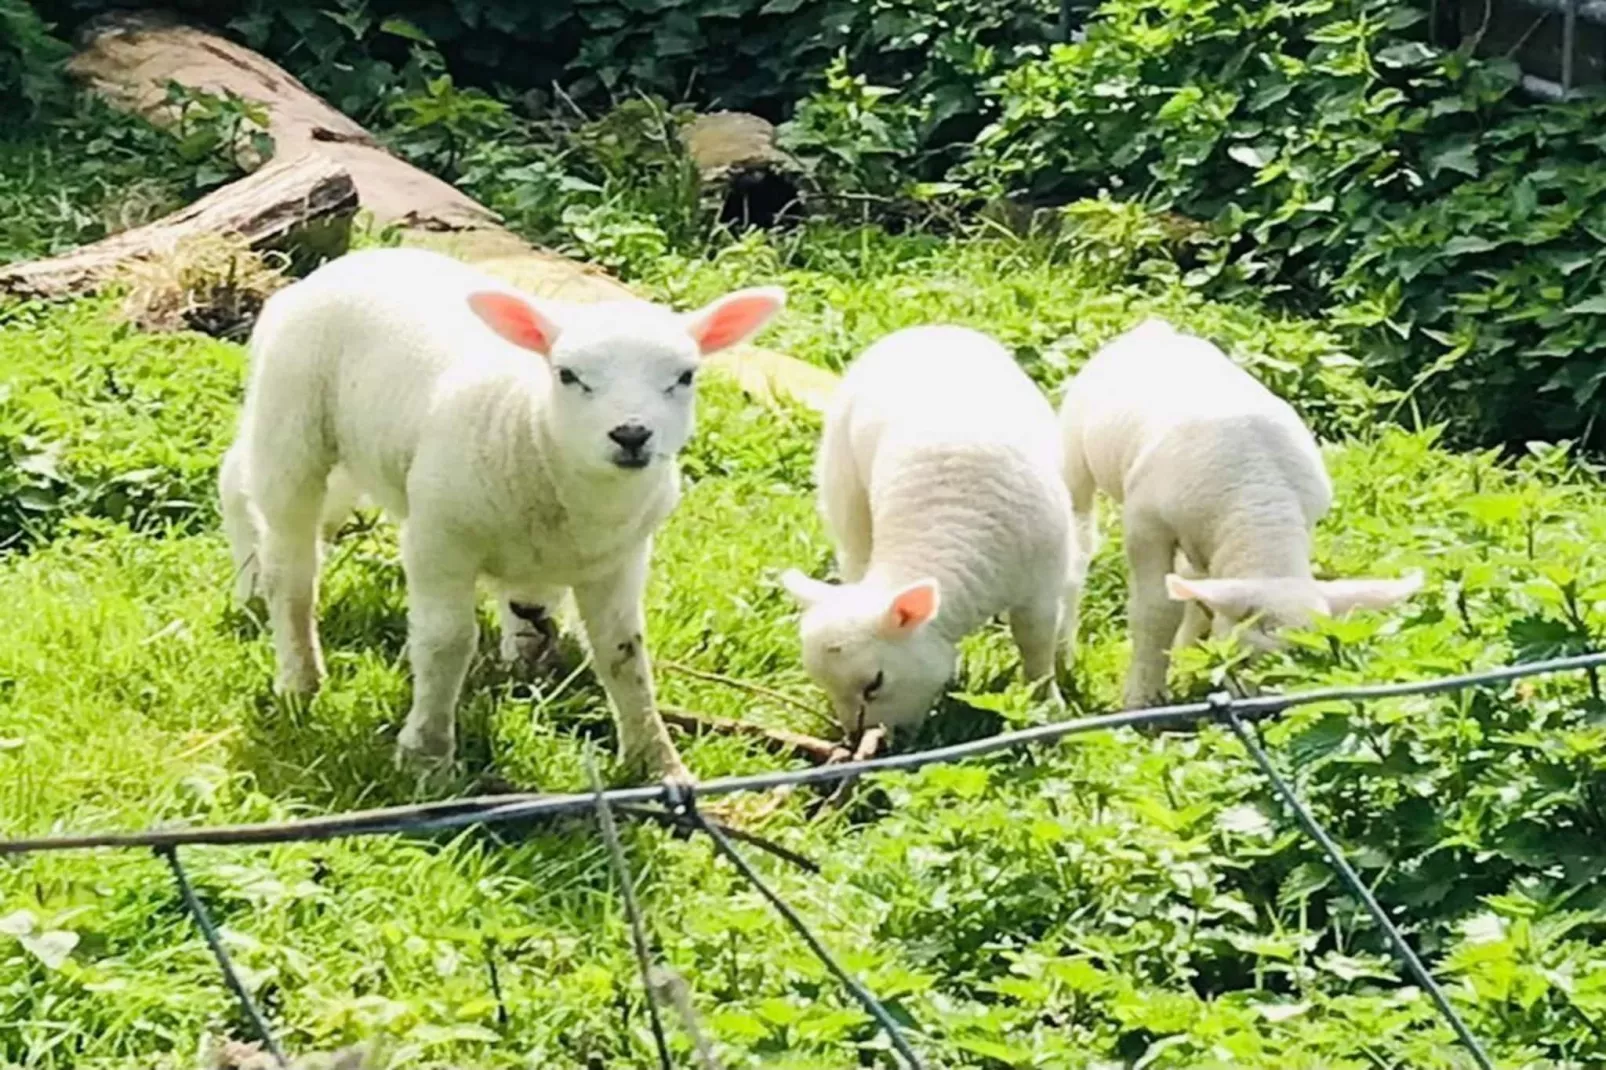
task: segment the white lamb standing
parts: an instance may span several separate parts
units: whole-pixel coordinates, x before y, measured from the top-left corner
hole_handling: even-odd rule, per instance
[[[1060,472],[1061,445],[1052,406],[1001,345],[982,333],[951,325],[901,329],[872,346],[850,366],[826,415],[817,465],[820,510],[835,543],[841,585],[818,581],[789,569],[782,582],[806,608],[801,620],[802,660],[812,679],[827,693],[846,732],[880,724],[893,729],[915,725],[926,715],[953,673],[958,641],[993,616],[1006,612],[1029,680],[1040,683],[1051,702],[1064,706],[1054,680],[1060,636],[1074,634],[1074,622],[1062,610],[1076,601],[1067,589],[1074,552],[1069,500]]]
[[[1095,489],[1122,504],[1123,531],[1129,567],[1129,618],[1133,650],[1124,699],[1131,708],[1164,701],[1170,646],[1190,645],[1211,630],[1223,637],[1249,619],[1242,636],[1255,650],[1274,648],[1278,629],[1307,625],[1314,615],[1340,615],[1356,607],[1381,608],[1403,601],[1422,586],[1420,572],[1397,579],[1316,580],[1309,559],[1312,530],[1331,505],[1332,489],[1318,446],[1295,411],[1206,340],[1181,333],[1163,320],[1151,319],[1104,345],[1069,383],[1061,407],[1065,469],[1083,555],[1076,569],[1084,575],[1096,542]]]
[[[653,533],[679,499],[677,455],[693,430],[694,379],[703,357],[753,335],[782,307],[785,294],[777,289],[740,290],[686,315],[636,300],[575,306],[536,299],[447,256],[418,250],[387,249],[353,253],[324,266],[267,301],[251,339],[252,368],[238,436],[219,475],[224,519],[237,571],[236,597],[264,596],[276,650],[278,691],[296,696],[315,692],[324,674],[315,614],[322,531],[337,527],[361,493],[399,521],[408,603],[408,651],[414,679],[412,706],[398,740],[401,754],[446,761],[455,751],[455,707],[476,642],[476,582],[486,577],[498,594],[504,658],[534,657],[553,629],[548,615],[571,589],[618,723],[622,757],[632,766],[679,779],[687,774],[657,712],[644,637],[643,593]]]

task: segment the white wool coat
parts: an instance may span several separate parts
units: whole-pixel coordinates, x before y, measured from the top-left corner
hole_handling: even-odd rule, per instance
[[[907,724],[922,718],[952,672],[955,643],[993,616],[1008,612],[1029,678],[1045,681],[1054,701],[1054,660],[1073,554],[1068,496],[1060,472],[1061,446],[1052,406],[1001,345],[981,332],[954,326],[928,326],[898,331],[873,345],[849,366],[826,417],[817,465],[821,510],[835,543],[843,586],[793,584],[809,607],[803,619],[804,661],[846,722]],[[907,637],[877,626],[890,595],[923,580],[934,580],[941,600],[932,619]],[[881,672],[886,685],[866,702],[863,689]]]

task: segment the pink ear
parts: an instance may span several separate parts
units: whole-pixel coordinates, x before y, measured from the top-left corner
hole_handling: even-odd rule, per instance
[[[545,356],[549,354],[558,334],[558,327],[550,318],[529,301],[510,294],[491,291],[473,293],[467,298],[470,309],[483,321],[507,341]]]
[[[929,622],[937,613],[940,602],[938,583],[934,580],[924,579],[908,586],[893,596],[884,623],[885,630],[894,634],[907,634],[913,632]]]
[[[1397,579],[1361,579],[1321,581],[1318,586],[1329,603],[1333,615],[1340,616],[1355,608],[1384,609],[1406,600],[1423,586],[1424,576],[1421,570],[1415,570]]]
[[[686,318],[687,329],[705,356],[736,344],[758,332],[785,304],[785,291],[774,286],[736,291],[718,299],[701,309],[688,314]]]

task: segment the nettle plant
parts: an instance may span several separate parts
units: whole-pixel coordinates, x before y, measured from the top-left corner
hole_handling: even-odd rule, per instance
[[[1380,373],[1411,391],[1425,417],[1455,417],[1457,437],[1517,443],[1529,437],[1582,436],[1602,442],[1588,410],[1601,391],[1600,351],[1606,346],[1606,280],[1599,267],[1606,215],[1599,168],[1606,103],[1538,104],[1516,94],[1519,72],[1510,63],[1477,61],[1427,44],[1424,10],[1399,0],[1283,0],[1267,4],[1105,0],[1087,25],[1085,38],[1013,67],[993,84],[1000,113],[958,174],[985,190],[1060,201],[1110,191],[1207,222],[1229,248],[1190,280],[1227,294],[1249,288],[1307,310],[1328,309]]]

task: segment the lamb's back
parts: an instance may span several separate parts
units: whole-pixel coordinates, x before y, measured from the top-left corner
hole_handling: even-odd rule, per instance
[[[835,416],[849,423],[855,451],[863,459],[876,455],[965,451],[980,454],[994,452],[1038,459],[1054,457],[1056,429],[1052,407],[1004,347],[983,333],[958,326],[932,326],[903,329],[877,342],[854,361],[843,378]]]
[[[1217,482],[1235,469],[1288,473],[1322,467],[1314,439],[1293,409],[1209,342],[1177,331],[1162,320],[1148,320],[1098,351],[1069,384],[1062,407],[1066,435],[1081,452],[1100,487],[1122,497],[1132,481],[1160,466],[1186,487],[1208,477]]]
[[[264,420],[299,410],[328,437],[327,446],[367,490],[399,512],[404,507],[406,480],[421,446],[430,440],[465,444],[508,416],[495,410],[544,396],[547,379],[538,373],[541,358],[504,342],[472,313],[466,298],[479,289],[509,290],[501,281],[448,257],[422,250],[384,249],[350,254],[331,262],[268,300],[252,337],[253,404]]]
[[[895,572],[934,576],[944,584],[944,625],[961,633],[1000,607],[1018,602],[1031,585],[1043,579],[1024,570],[1064,551],[1069,527],[1069,503],[1059,472],[1059,434],[1051,404],[1002,346],[984,334],[964,328],[943,326],[899,331],[868,349],[848,371],[833,419],[845,423],[853,457],[869,495],[872,518],[872,564]]]

